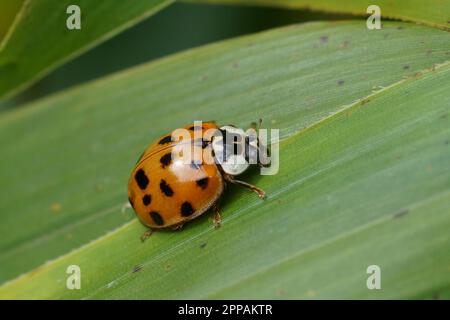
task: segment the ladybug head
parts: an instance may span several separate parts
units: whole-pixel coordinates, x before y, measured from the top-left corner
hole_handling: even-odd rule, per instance
[[[253,164],[263,165],[262,159],[266,159],[266,147],[262,145],[259,140],[257,131],[254,129],[250,129],[246,131],[231,125],[219,127],[219,134],[215,136],[212,142],[212,146],[214,153],[215,160],[225,173],[235,176],[243,173]]]

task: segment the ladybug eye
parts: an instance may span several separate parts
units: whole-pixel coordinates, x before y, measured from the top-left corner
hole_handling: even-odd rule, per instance
[[[250,164],[255,164],[259,163],[258,145],[258,141],[256,140],[252,141],[250,137],[246,135],[245,142],[245,160]]]

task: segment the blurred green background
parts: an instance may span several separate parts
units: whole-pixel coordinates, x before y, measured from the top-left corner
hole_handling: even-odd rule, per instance
[[[303,22],[319,20],[333,20],[352,19],[353,16],[341,14],[329,14],[304,10],[292,10],[264,7],[256,7],[225,5],[213,5],[182,3],[175,3],[150,18],[125,31],[58,68],[18,96],[6,101],[0,102],[0,110],[5,110],[44,96],[90,80],[180,51],[221,40],[265,30],[280,26]]]

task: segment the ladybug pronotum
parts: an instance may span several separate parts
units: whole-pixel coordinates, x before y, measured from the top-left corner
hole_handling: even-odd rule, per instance
[[[151,235],[153,229],[179,229],[187,222],[199,216],[211,208],[214,210],[214,223],[216,227],[220,226],[221,219],[217,202],[223,193],[227,182],[245,187],[257,193],[262,200],[265,196],[265,192],[256,186],[235,179],[235,176],[243,173],[250,167],[249,156],[256,156],[258,164],[262,165],[259,156],[260,147],[256,131],[253,136],[231,125],[219,127],[213,122],[202,122],[200,127],[197,122],[193,125],[186,126],[184,132],[188,132],[188,136],[182,140],[174,141],[172,132],[161,137],[147,148],[141,156],[131,174],[128,185],[128,195],[129,201],[141,222],[150,228],[142,237],[142,241]],[[192,154],[201,154],[200,161],[196,159],[189,162],[174,160],[175,150],[182,149],[187,145],[192,149]],[[245,152],[236,153],[237,139],[230,141],[225,140],[230,135],[244,142]],[[215,132],[215,135],[205,136],[204,132]]]

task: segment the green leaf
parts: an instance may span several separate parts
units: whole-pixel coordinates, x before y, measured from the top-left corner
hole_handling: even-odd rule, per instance
[[[386,22],[382,30],[369,31],[357,21],[335,23],[315,23],[279,29],[199,48],[121,73],[42,100],[22,109],[9,111],[0,120],[0,144],[3,154],[0,165],[0,185],[5,192],[0,195],[1,231],[0,249],[1,279],[7,280],[50,259],[62,256],[0,287],[0,298],[105,298],[328,297],[417,297],[448,294],[450,287],[448,274],[449,180],[449,78],[450,34],[444,31],[403,23]],[[147,144],[160,135],[197,118],[245,126],[261,117],[265,127],[280,128],[280,172],[274,176],[260,176],[256,170],[242,178],[266,189],[269,198],[263,201],[244,190],[230,187],[222,201],[223,227],[214,231],[208,214],[186,225],[182,232],[158,232],[142,245],[138,239],[144,229],[128,210],[123,214],[120,209],[126,201],[127,179],[137,158]],[[383,291],[368,291],[365,286],[367,265],[378,264],[383,269]],[[82,290],[66,290],[66,268],[72,264],[80,265],[82,272]],[[72,250],[131,219],[126,225],[68,254]]]
[[[1,49],[1,44],[4,40],[4,38],[13,23],[17,18],[17,16],[20,11],[25,0],[11,0],[9,1],[4,1],[0,2],[0,47]]]
[[[219,4],[233,4],[254,5],[269,6],[296,9],[307,9],[337,13],[347,13],[357,15],[367,15],[367,8],[371,5],[376,5],[380,6],[382,19],[390,18],[421,23],[443,29],[450,30],[450,2],[446,1],[434,0],[422,1],[424,0],[398,0],[394,1],[388,0],[341,0],[337,1],[333,0],[182,0],[187,2]]]
[[[14,28],[0,49],[0,97],[9,96],[22,90],[54,69],[58,66],[144,19],[174,1],[171,0],[156,0],[136,1],[131,5],[125,1],[114,1],[102,0],[98,1],[82,0],[45,0],[33,1],[25,0],[24,8],[19,19],[15,23]],[[66,19],[70,16],[65,12],[69,5],[79,5],[81,12],[81,30],[69,30],[66,26]]]

